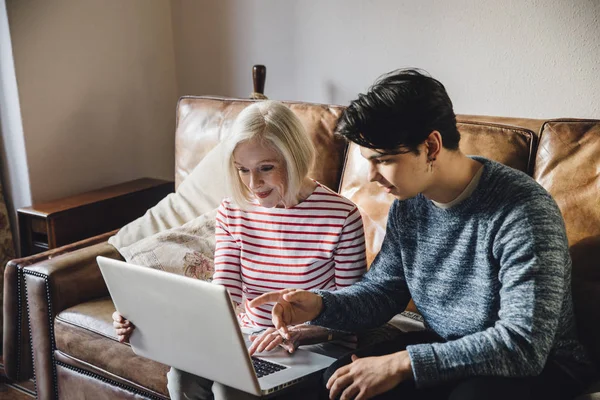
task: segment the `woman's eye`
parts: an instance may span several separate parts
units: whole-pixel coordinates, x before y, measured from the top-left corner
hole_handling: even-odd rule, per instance
[[[244,174],[249,172],[249,170],[244,168],[238,168],[238,172]]]
[[[272,165],[266,165],[268,166],[263,166],[259,169],[263,172],[266,172],[271,171],[274,167]]]

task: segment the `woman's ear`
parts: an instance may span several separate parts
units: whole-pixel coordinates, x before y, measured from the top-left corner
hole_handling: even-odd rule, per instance
[[[439,155],[442,148],[442,138],[440,133],[436,130],[433,130],[429,135],[425,141],[426,145],[427,153],[427,159],[431,161],[436,159]]]

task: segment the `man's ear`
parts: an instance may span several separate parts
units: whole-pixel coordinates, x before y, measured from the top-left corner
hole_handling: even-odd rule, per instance
[[[443,145],[441,134],[437,130],[433,130],[425,140],[427,155],[428,160],[434,160],[438,157]]]

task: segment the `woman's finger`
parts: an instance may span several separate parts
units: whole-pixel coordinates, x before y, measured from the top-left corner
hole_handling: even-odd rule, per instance
[[[112,315],[112,319],[117,322],[121,322],[123,319],[122,315],[117,311],[115,311]]]
[[[257,349],[258,352],[262,352],[266,350],[271,344],[281,338],[277,331],[274,331],[269,334],[265,335],[264,335],[262,340],[260,344]]]
[[[276,330],[273,328],[269,328],[257,335],[250,335],[249,338],[252,342],[252,343],[248,350],[250,355],[254,354],[257,350],[259,346],[262,342],[264,338]]]
[[[280,335],[277,335],[272,338],[270,343],[265,347],[264,351],[270,351],[282,344],[284,340]]]

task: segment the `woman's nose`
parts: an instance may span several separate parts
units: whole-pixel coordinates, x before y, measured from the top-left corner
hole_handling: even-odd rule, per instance
[[[259,173],[253,172],[251,172],[250,179],[250,183],[249,187],[252,189],[254,189],[259,188],[262,184],[263,183]]]

